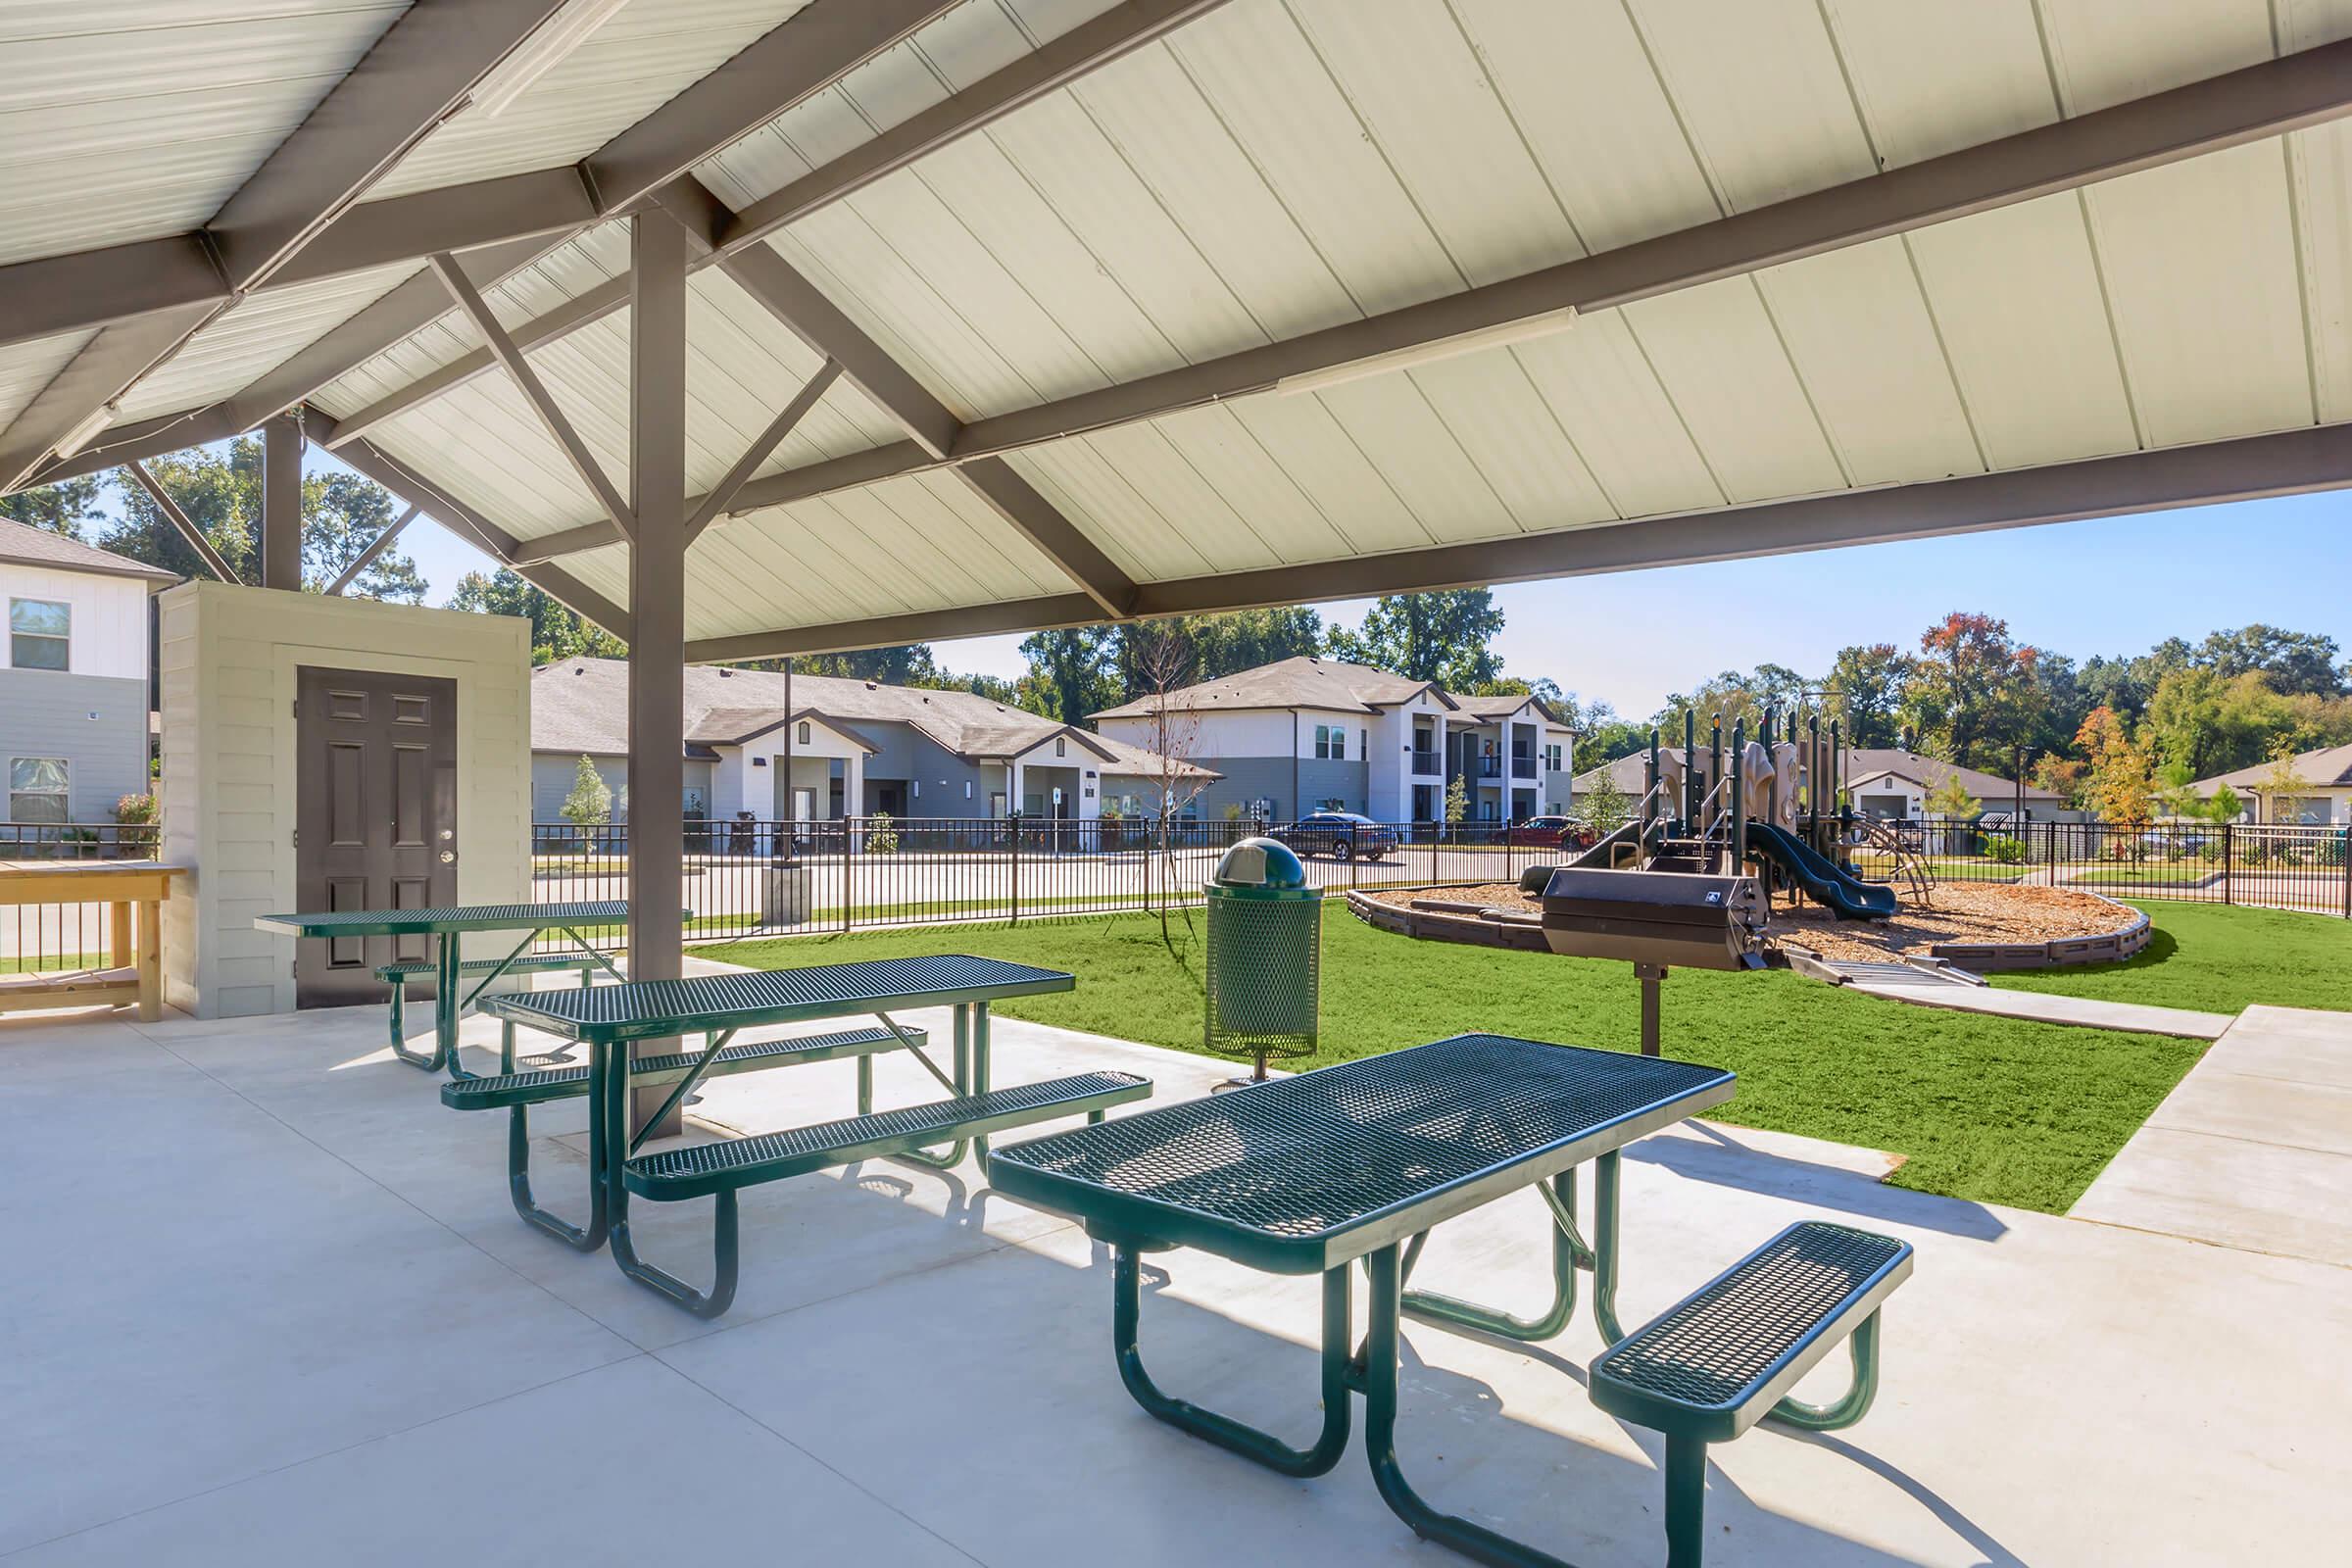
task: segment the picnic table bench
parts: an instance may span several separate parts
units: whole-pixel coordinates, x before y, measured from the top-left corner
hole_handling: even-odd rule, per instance
[[[459,1027],[462,1017],[500,977],[536,968],[592,965],[621,980],[620,972],[580,932],[585,928],[624,926],[629,916],[626,901],[465,906],[387,910],[344,910],[270,914],[255,919],[256,929],[307,939],[339,940],[377,936],[428,938],[434,954],[420,968],[412,960],[378,967],[376,974],[394,985],[391,1048],[398,1058],[427,1071],[447,1070],[453,1080],[471,1076],[459,1058]],[[431,972],[435,985],[434,1047],[428,1054],[409,1049],[403,1034],[406,981],[417,972]],[[462,950],[465,935],[491,931],[522,931],[522,939],[503,957],[485,962],[464,960]],[[571,954],[525,956],[549,930],[560,931],[575,945]],[[502,1069],[513,1070],[511,1029],[502,1042]],[[481,975],[471,992],[460,997],[462,976]]]
[[[991,1134],[1081,1112],[1096,1121],[1108,1107],[1150,1096],[1151,1080],[1124,1072],[1092,1072],[999,1090],[990,1088],[989,1004],[996,1000],[1073,989],[1076,979],[1065,972],[965,955],[824,964],[495,997],[483,1004],[487,1013],[588,1045],[591,1212],[585,1225],[569,1225],[530,1203],[521,1107],[541,1087],[527,1073],[503,1086],[486,1080],[444,1086],[444,1101],[469,1108],[511,1104],[510,1167],[516,1206],[527,1219],[584,1250],[609,1243],[621,1271],[698,1316],[715,1317],[731,1303],[739,1275],[738,1192],[747,1187],[885,1155],[949,1168],[974,1150],[986,1167]],[[846,1055],[860,1060],[858,1115],[808,1126],[642,1154],[642,1145],[703,1078],[712,1073]],[[639,1257],[628,1228],[631,1194],[656,1202],[715,1198],[712,1286],[706,1292]],[[871,1108],[870,1056],[904,1049],[942,1085],[948,1099],[878,1113]],[[740,1030],[871,1013],[881,1030],[808,1041],[731,1045]],[[954,1008],[953,1074],[930,1061],[922,1035],[896,1022],[893,1010],[941,1004]],[[630,1061],[631,1044],[694,1034],[708,1037],[702,1053]],[[671,1086],[662,1105],[632,1136],[628,1109],[630,1089],[650,1082]]]
[[[1733,1306],[1679,1319],[1690,1302],[1629,1339],[1616,1324],[1619,1153],[1627,1144],[1730,1099],[1736,1075],[1710,1066],[1474,1033],[1002,1148],[989,1168],[997,1192],[1074,1218],[1113,1251],[1113,1348],[1125,1388],[1154,1417],[1292,1477],[1319,1476],[1337,1464],[1348,1444],[1352,1393],[1366,1396],[1365,1450],[1382,1497],[1417,1534],[1502,1568],[1565,1568],[1538,1549],[1432,1506],[1404,1479],[1395,1449],[1400,1318],[1404,1316],[1534,1342],[1559,1334],[1574,1312],[1577,1270],[1592,1271],[1595,1317],[1605,1338],[1628,1349],[1623,1376],[1635,1379],[1637,1353],[1657,1373],[1718,1355],[1724,1334],[1763,1348],[1761,1381],[1736,1377],[1707,1391],[1744,1400],[1785,1393],[1785,1340],[1812,1334],[1794,1359],[1825,1349],[1877,1282],[1848,1291],[1811,1290],[1801,1313],[1743,1284],[1708,1287]],[[1182,1246],[1198,1249],[1269,1273],[1322,1275],[1322,1430],[1306,1448],[1160,1391],[1139,1354],[1141,1253]],[[1552,1217],[1554,1301],[1531,1320],[1406,1287],[1432,1227],[1529,1185],[1541,1192]],[[1685,1430],[1672,1391],[1657,1392],[1633,1417],[1678,1432],[1732,1436],[1717,1411]],[[1370,1279],[1369,1333],[1359,1350],[1353,1338],[1350,1265],[1360,1260]],[[1577,1224],[1575,1169],[1597,1164],[1592,1243]],[[1695,1499],[1670,1491],[1670,1516],[1696,1520]],[[1669,1534],[1690,1544],[1674,1568],[1695,1562],[1695,1525]],[[1859,1416],[1843,1406],[1817,1415]]]

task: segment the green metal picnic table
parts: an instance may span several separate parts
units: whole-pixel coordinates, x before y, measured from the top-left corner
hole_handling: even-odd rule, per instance
[[[1592,1271],[1595,1322],[1611,1344],[1625,1337],[1616,1317],[1619,1152],[1627,1144],[1732,1098],[1736,1075],[1716,1067],[1475,1033],[1008,1146],[996,1152],[989,1173],[996,1192],[1076,1219],[1113,1250],[1114,1348],[1124,1385],[1154,1417],[1292,1477],[1322,1475],[1346,1452],[1354,1392],[1366,1396],[1366,1451],[1382,1496],[1417,1534],[1506,1568],[1564,1568],[1552,1556],[1428,1504],[1403,1478],[1395,1450],[1399,1315],[1524,1341],[1551,1339],[1572,1319],[1579,1268]],[[1141,1252],[1193,1247],[1270,1273],[1323,1275],[1322,1433],[1303,1450],[1239,1421],[1162,1393],[1145,1369],[1138,1348]],[[1433,1227],[1532,1184],[1552,1212],[1554,1301],[1532,1319],[1405,1287]],[[1350,1264],[1361,1260],[1370,1280],[1369,1333],[1360,1350],[1352,1338]],[[1596,1162],[1593,1236],[1588,1245],[1576,1219],[1576,1167]]]
[[[623,1272],[705,1316],[723,1309],[733,1277],[732,1192],[723,1193],[720,1273],[725,1288],[706,1295],[637,1257],[629,1237],[626,1166],[650,1135],[681,1104],[740,1030],[870,1014],[959,1102],[984,1103],[990,1097],[989,1005],[993,1001],[1074,989],[1076,977],[1066,972],[977,956],[950,956],[836,963],[637,982],[595,989],[508,994],[484,1001],[485,1013],[589,1046],[591,1215],[583,1227],[526,1216],[585,1251],[609,1242]],[[631,1044],[692,1034],[708,1036],[707,1047],[672,1086],[662,1106],[631,1136],[628,1109]],[[896,1009],[944,1005],[954,1008],[953,1075],[933,1063],[913,1035],[890,1015]],[[980,1132],[956,1139],[946,1152],[895,1149],[891,1156],[944,1168],[959,1164],[969,1148],[988,1161],[988,1136]],[[836,1151],[857,1146],[890,1117],[865,1114],[837,1126]],[[794,1164],[777,1166],[777,1175],[823,1167],[828,1150],[813,1142],[796,1152]],[[860,1112],[870,1103],[870,1055],[858,1055]]]
[[[458,1049],[459,1024],[464,1012],[549,930],[560,931],[615,979],[623,979],[618,970],[579,933],[584,928],[625,925],[629,914],[626,901],[586,902],[451,906],[409,909],[284,913],[257,917],[256,929],[302,938],[322,939],[420,936],[433,941],[435,987],[434,1049],[428,1054],[416,1053],[396,1040],[392,1048],[399,1058],[429,1072],[446,1069],[453,1080],[472,1077],[462,1064]],[[524,931],[521,941],[461,1001],[462,938],[470,932]]]

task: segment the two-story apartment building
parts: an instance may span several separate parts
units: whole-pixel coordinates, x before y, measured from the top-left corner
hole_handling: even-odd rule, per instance
[[[8,519],[0,519],[0,609],[7,615],[0,657],[0,821],[15,823],[109,823],[119,799],[149,790],[150,596],[178,579],[135,561]]]
[[[1281,821],[1317,809],[1347,809],[1391,822],[1443,820],[1449,781],[1463,779],[1469,820],[1517,820],[1566,806],[1573,760],[1573,737],[1541,700],[1530,696],[1467,697],[1381,669],[1329,659],[1298,656],[1093,714],[1102,735],[1137,746],[1157,745],[1164,728],[1173,753],[1220,775],[1202,790],[1197,806],[1211,816],[1232,806]]]
[[[964,692],[911,688],[854,679],[699,666],[685,670],[687,803],[712,819],[819,820],[883,813],[902,818],[989,818],[1010,814],[1087,818],[1156,794],[1163,763],[1152,752]],[[620,803],[627,756],[625,662],[572,658],[537,669],[532,680],[533,818],[557,822],[585,755]],[[1179,763],[1177,772],[1207,783],[1208,769]]]

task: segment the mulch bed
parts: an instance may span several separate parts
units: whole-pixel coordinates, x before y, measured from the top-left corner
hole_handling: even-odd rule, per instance
[[[2034,943],[2106,935],[2128,929],[2138,917],[2132,909],[2071,889],[2002,884],[1941,884],[1935,889],[1932,906],[1920,907],[1906,897],[1899,914],[1886,921],[1837,921],[1827,910],[1808,902],[1792,909],[1785,900],[1776,902],[1768,931],[1831,959],[1867,961],[1905,952],[1925,955],[1932,946],[1944,943]],[[1421,899],[1483,906],[1524,915],[1541,915],[1541,902],[1508,882],[1468,887],[1379,890],[1368,897],[1404,907]]]

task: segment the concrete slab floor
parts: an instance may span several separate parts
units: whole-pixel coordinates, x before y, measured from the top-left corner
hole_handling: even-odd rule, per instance
[[[503,1117],[443,1110],[429,1077],[388,1058],[377,1008],[218,1025],[49,1019],[0,1022],[0,1229],[15,1250],[0,1384],[0,1554],[12,1563],[636,1563],[680,1549],[788,1563],[1448,1564],[1462,1560],[1417,1541],[1379,1501],[1357,1446],[1329,1477],[1289,1482],[1153,1422],[1127,1398],[1110,1359],[1108,1259],[1078,1231],[991,1195],[974,1165],[943,1174],[880,1161],[746,1195],[744,1287],[733,1313],[706,1326],[518,1223],[505,1196]],[[1640,1143],[1627,1155],[1624,1316],[1650,1315],[1791,1218],[1822,1214],[1911,1239],[1919,1270],[1887,1309],[1884,1392],[1865,1424],[1830,1439],[1761,1429],[1711,1452],[1708,1560],[1714,1564],[2193,1564],[2322,1560],[2352,1531],[2352,1417],[2317,1370],[2352,1364],[2352,1277],[2341,1267],[1887,1189],[1882,1152],[1697,1123]],[[1530,1348],[1408,1325],[1402,1461],[1433,1500],[1594,1568],[1661,1561],[1659,1443],[1593,1410],[1580,1381],[1598,1340],[1583,1315],[1556,1343]],[[1295,1436],[1314,1423],[1314,1282],[1259,1277],[1183,1250],[1152,1257],[1144,1349],[1166,1387]],[[1425,1283],[1525,1309],[1545,1290],[1545,1212],[1524,1192],[1439,1232],[1422,1268]],[[1162,1101],[1204,1092],[1228,1064],[999,1019],[1000,1083],[1098,1064],[1151,1073]],[[842,1113],[853,1069],[834,1063],[716,1082],[695,1115],[725,1126],[767,1127]],[[641,1206],[647,1250],[697,1279],[709,1268],[706,1205]],[[534,1119],[543,1201],[579,1207],[575,1105]],[[2252,1324],[2297,1348],[2293,1357],[2217,1356]],[[929,1095],[917,1069],[886,1063],[884,1104]],[[496,1032],[469,1020],[477,1060]],[[1805,1392],[1831,1393],[1837,1360]]]
[[[2260,1005],[2248,1008],[2204,1054],[2100,1174],[2070,1212],[2076,1217],[2352,1266],[2352,1013]]]

